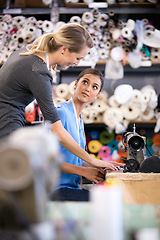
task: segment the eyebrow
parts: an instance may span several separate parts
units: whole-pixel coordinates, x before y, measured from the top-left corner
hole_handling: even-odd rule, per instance
[[[100,87],[101,86],[97,83],[93,83],[96,85]],[[90,78],[89,80],[86,76],[84,79],[85,79],[89,81],[90,81]]]

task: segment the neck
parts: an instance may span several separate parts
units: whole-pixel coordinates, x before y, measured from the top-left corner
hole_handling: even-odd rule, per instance
[[[86,104],[79,101],[77,97],[76,99],[73,95],[72,99],[73,99],[77,114],[78,119],[79,117],[79,116],[84,108]]]

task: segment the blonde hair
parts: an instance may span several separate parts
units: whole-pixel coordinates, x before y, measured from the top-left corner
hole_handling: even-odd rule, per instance
[[[67,23],[58,28],[56,32],[54,33],[45,34],[35,40],[33,43],[26,46],[28,52],[22,53],[19,54],[22,55],[29,55],[37,53],[43,53],[50,52],[50,53],[54,52],[60,48],[62,46],[66,46],[69,50],[70,52],[74,52],[79,53],[83,48],[85,46],[92,48],[94,44],[92,38],[89,33],[84,27],[79,24],[75,23]]]

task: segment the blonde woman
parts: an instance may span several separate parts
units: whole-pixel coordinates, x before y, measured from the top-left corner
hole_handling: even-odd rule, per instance
[[[36,99],[45,120],[51,121],[51,129],[57,136],[62,145],[78,157],[95,166],[103,167],[107,167],[113,170],[117,167],[110,163],[100,161],[91,157],[86,151],[81,148],[71,136],[63,127],[59,116],[53,103],[52,94],[52,76],[50,73],[50,67],[55,69],[58,64],[64,69],[72,65],[78,65],[81,59],[85,57],[93,46],[93,42],[91,37],[84,27],[78,24],[70,23],[62,26],[54,33],[43,35],[35,41],[31,45],[24,49],[20,49],[12,54],[0,69],[0,137],[1,139],[9,135],[14,131],[25,126],[25,107],[35,99]]]

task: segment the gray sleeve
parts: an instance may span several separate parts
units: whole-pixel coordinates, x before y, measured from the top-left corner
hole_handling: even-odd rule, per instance
[[[34,71],[33,73],[32,71],[33,77],[30,81],[30,89],[35,98],[36,99],[45,120],[49,120],[52,124],[53,123],[57,121],[61,119],[60,118],[57,111],[55,106],[54,105],[52,95],[52,90],[51,77],[49,73],[45,72],[46,73],[42,72]]]

